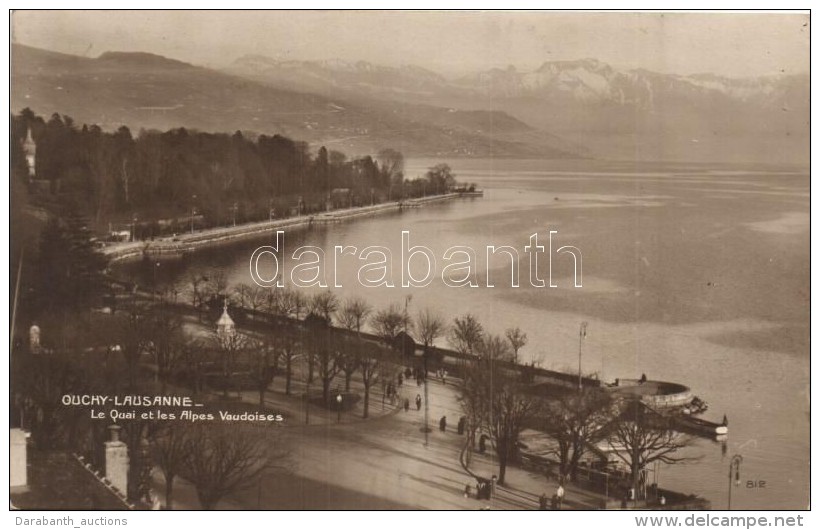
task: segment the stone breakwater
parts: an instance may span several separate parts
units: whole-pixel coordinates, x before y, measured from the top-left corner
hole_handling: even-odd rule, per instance
[[[279,230],[343,222],[352,219],[399,211],[405,208],[416,208],[432,203],[463,197],[473,197],[479,194],[448,193],[448,194],[412,199],[401,202],[392,202],[338,210],[277,220],[250,223],[229,227],[220,227],[198,231],[192,234],[180,234],[174,237],[159,238],[152,241],[141,241],[110,244],[102,249],[102,253],[112,261],[116,261],[141,258],[146,253],[151,256],[170,256],[179,255],[205,246],[218,244],[241,239],[256,237]]]

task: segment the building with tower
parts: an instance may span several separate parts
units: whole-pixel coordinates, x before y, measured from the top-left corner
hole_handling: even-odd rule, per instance
[[[34,179],[36,176],[36,144],[32,136],[32,132],[31,127],[28,127],[27,136],[23,143],[23,148],[27,165],[29,179]]]

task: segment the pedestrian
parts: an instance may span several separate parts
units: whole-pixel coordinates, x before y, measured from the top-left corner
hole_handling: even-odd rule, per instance
[[[448,374],[447,373],[446,369],[443,369],[442,372],[442,381],[443,385],[446,385],[446,378]]]
[[[464,494],[464,498],[470,498],[471,496],[471,486],[468,482],[467,484],[465,484]]]
[[[555,494],[557,498],[558,508],[560,510],[563,502],[565,492],[563,486],[559,483],[558,487]]]
[[[409,399],[407,398],[405,398],[404,403],[404,408],[405,412],[407,412],[409,411],[410,403]]]
[[[399,373],[397,377],[397,386],[400,387],[402,386],[403,381],[403,377],[401,373]]]
[[[422,399],[420,395],[418,393],[415,399],[415,403],[417,408],[417,411],[420,410],[422,402]]]
[[[482,454],[486,452],[486,441],[488,437],[484,434],[483,433],[479,439],[479,452]]]
[[[539,498],[539,510],[543,510],[541,511],[547,510],[548,506],[548,498],[546,492],[543,492],[541,496]]]
[[[666,501],[665,496],[661,495],[659,499],[659,503],[661,506],[665,506],[666,505]]]
[[[444,416],[442,416],[439,423],[440,430],[441,432],[445,432],[446,430],[446,415]]]

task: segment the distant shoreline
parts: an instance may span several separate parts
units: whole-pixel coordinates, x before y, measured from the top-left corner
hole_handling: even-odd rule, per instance
[[[218,227],[170,237],[158,238],[152,241],[138,241],[122,243],[112,243],[102,249],[102,253],[111,261],[124,261],[139,258],[146,254],[159,257],[180,255],[203,247],[235,240],[258,236],[277,230],[306,226],[332,224],[356,218],[370,216],[397,211],[407,208],[417,208],[432,203],[464,197],[482,197],[484,192],[474,192],[451,193],[420,198],[409,199],[405,201],[384,203],[374,205],[342,209],[310,215],[304,215],[290,218],[250,223],[229,227]]]

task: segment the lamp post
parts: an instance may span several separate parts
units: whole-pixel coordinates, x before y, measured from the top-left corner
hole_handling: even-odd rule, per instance
[[[743,458],[740,454],[735,454],[732,458],[730,462],[728,477],[729,478],[728,487],[728,509],[731,510],[732,496],[732,488],[733,480],[736,487],[740,485],[740,469]]]
[[[154,297],[156,300],[158,292],[157,279],[157,271],[161,264],[158,260],[153,268],[153,287]]]
[[[196,213],[195,206],[195,204],[197,197],[196,195],[192,195],[191,217],[191,233],[193,236],[194,230],[194,217]]]
[[[132,242],[137,240],[136,239],[135,231],[136,229],[136,224],[138,220],[137,214],[132,217],[130,239]]]
[[[341,418],[341,409],[343,398],[342,394],[340,393],[336,395],[337,409],[337,423],[340,422]]]
[[[583,340],[586,335],[586,331],[588,323],[584,321],[580,324],[579,337],[578,364],[578,387],[579,393],[582,389],[582,346]]]

